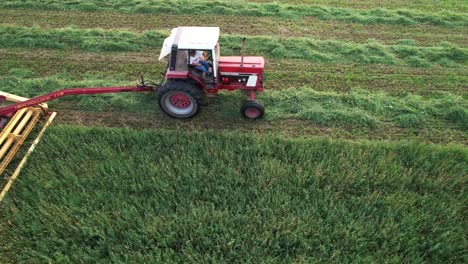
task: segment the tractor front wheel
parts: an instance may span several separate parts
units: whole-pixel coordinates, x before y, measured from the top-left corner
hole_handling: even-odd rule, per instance
[[[199,112],[201,96],[201,93],[198,88],[193,85],[189,83],[181,82],[171,82],[164,85],[159,89],[159,104],[161,109],[167,114],[172,117],[179,118],[189,118],[195,116]]]
[[[261,104],[254,100],[246,100],[241,107],[241,113],[245,118],[250,119],[258,119],[262,118],[265,112],[264,108]]]

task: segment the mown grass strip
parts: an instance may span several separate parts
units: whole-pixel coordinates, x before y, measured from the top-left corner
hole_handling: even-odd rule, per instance
[[[405,92],[420,94],[426,94],[436,91],[448,91],[452,93],[462,95],[466,94],[466,83],[468,83],[467,68],[443,68],[439,67],[423,68],[404,67],[400,66],[333,64],[314,63],[303,60],[293,60],[268,58],[265,73],[268,91],[277,90],[292,89],[306,85],[322,91],[350,91],[351,88],[356,87],[372,91],[381,90],[394,94]],[[142,74],[147,78],[160,81],[167,65],[164,61],[158,61],[158,52],[109,52],[91,53],[74,50],[26,49],[0,49],[0,76],[8,76],[12,69],[24,69],[34,72],[35,77],[45,77],[62,73],[78,78],[85,78],[88,74],[117,75],[124,75],[128,80],[135,79]]]
[[[250,36],[248,42],[249,53],[262,54],[276,58],[305,59],[314,62],[343,62],[367,64],[409,65],[415,67],[425,67],[439,65],[446,67],[453,67],[467,64],[468,58],[468,49],[448,43],[444,43],[436,47],[417,47],[410,41],[404,41],[394,45],[384,45],[376,41],[371,41],[365,44],[353,43],[335,40],[317,40],[310,38],[283,38],[264,36]],[[54,29],[44,29],[33,27],[0,26],[0,47],[5,48],[21,47],[30,48],[39,48],[62,49],[73,48],[88,51],[141,51],[151,49],[159,49],[168,32],[152,30],[139,33],[121,30],[81,29],[74,28]],[[237,35],[222,35],[220,39],[220,44],[223,49],[223,54],[227,55],[240,53],[242,37]]]
[[[73,126],[52,126],[0,209],[0,261],[4,263],[17,262],[189,262],[230,262],[350,262],[354,261],[403,262],[433,261],[438,262],[464,262],[466,243],[464,235],[464,209],[467,199],[465,194],[468,154],[464,147],[423,145],[412,142],[388,143],[354,143],[316,138],[289,140],[272,137],[257,137],[235,133],[186,133],[178,131],[147,131],[124,129],[85,128]]]
[[[314,90],[309,86],[303,86],[296,89],[269,91],[259,96],[259,100],[268,108],[268,114],[266,120],[298,119],[308,121],[314,124],[323,124],[331,126],[376,128],[388,124],[404,128],[420,128],[434,126],[441,122],[456,129],[464,130],[468,128],[468,101],[464,97],[445,92],[437,93],[431,96],[423,96],[411,94],[403,94],[395,97],[384,92],[372,92],[356,88],[347,93]],[[12,70],[11,76],[0,78],[0,86],[4,91],[27,97],[32,97],[59,89],[75,87],[88,87],[122,85],[131,83],[120,76],[90,76],[86,79],[76,79],[64,74],[42,78],[31,78],[32,73],[24,70]],[[120,109],[124,111],[140,112],[157,111],[154,96],[119,94],[107,94],[109,95],[95,96],[69,97],[69,100],[74,100],[84,109],[102,111],[110,109]],[[224,95],[206,111],[213,111],[226,118],[237,119],[239,115],[237,108],[241,101],[240,95]]]
[[[146,0],[140,1],[111,0],[113,1],[87,0],[78,0],[70,2],[58,0],[52,0],[45,2],[37,0],[18,1],[20,0],[8,0],[0,3],[0,7],[7,8],[21,8],[51,10],[106,11],[132,13],[144,13],[161,14],[168,13],[180,15],[188,14],[192,14],[195,9],[198,15],[205,15],[218,14],[235,16],[239,15],[258,16],[266,16],[290,18],[313,17],[323,20],[334,20],[365,24],[389,24],[406,25],[429,24],[438,26],[453,27],[466,27],[468,24],[468,19],[465,14],[446,11],[434,13],[409,10],[390,10],[379,8],[367,10],[361,10],[321,6],[299,5],[291,5],[276,3],[268,3],[262,4],[239,1],[153,1]]]
[[[283,0],[282,3],[289,4],[314,5],[318,5],[340,7],[358,9],[387,8],[385,9],[399,9],[403,6],[408,9],[414,9],[435,12],[433,11],[450,10],[457,12],[468,12],[468,6],[466,2],[455,0],[433,1],[418,1],[396,0],[377,1],[373,0],[349,0],[345,1],[339,0]],[[248,0],[248,2],[253,2],[266,3],[272,1],[264,0]]]
[[[462,46],[468,46],[467,29],[463,28],[450,28],[422,25],[409,27],[402,25],[385,25],[379,24],[367,25],[334,21],[322,21],[315,18],[306,17],[299,20],[284,19],[275,17],[229,16],[218,15],[202,16],[197,14],[189,15],[151,14],[132,14],[108,12],[58,11],[12,9],[0,9],[1,24],[7,24],[27,27],[38,26],[42,28],[61,28],[69,26],[84,28],[125,29],[135,31],[170,29],[181,25],[200,26],[219,26],[223,34],[258,35],[269,35],[281,37],[311,37],[324,40],[331,39],[347,40],[353,42],[366,43],[370,39],[375,39],[384,44],[394,44],[403,39],[411,39],[419,46],[430,46],[439,44],[443,40]]]
[[[427,125],[427,119],[435,118],[439,120],[446,120],[461,125],[463,129],[468,129],[468,101],[460,97],[447,93],[442,93],[432,98],[426,98],[410,94],[399,97],[393,97],[383,92],[377,92],[373,93],[365,90],[355,89],[348,93],[344,93],[316,91],[308,87],[302,87],[297,89],[265,94],[264,98],[265,104],[269,105],[269,115],[273,118],[296,118],[308,120],[315,123],[366,126],[371,128],[379,126],[379,123],[385,120],[396,123],[399,127],[410,128],[419,127]]]

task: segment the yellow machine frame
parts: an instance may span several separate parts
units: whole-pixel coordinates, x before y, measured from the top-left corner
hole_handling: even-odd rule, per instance
[[[47,111],[47,104],[42,104],[36,107],[30,107],[22,109],[16,112],[11,118],[0,134],[0,174],[1,176],[12,160],[28,136],[39,120]],[[10,177],[3,177],[8,181],[0,193],[0,202],[1,202],[20,172],[29,157],[34,150],[40,139],[47,128],[56,116],[56,112],[51,112],[43,127],[19,164]],[[4,97],[6,101],[13,102],[21,102],[29,99],[0,91],[0,96]]]

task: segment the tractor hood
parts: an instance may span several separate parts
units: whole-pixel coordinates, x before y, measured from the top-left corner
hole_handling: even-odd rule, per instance
[[[217,43],[219,38],[219,27],[179,27],[172,29],[171,34],[169,37],[165,39],[160,53],[159,60],[160,60],[170,54],[174,45],[178,49],[208,50],[213,50]]]
[[[221,56],[219,63],[219,70],[221,74],[227,74],[235,72],[242,73],[249,73],[262,74],[264,66],[264,57],[253,57],[245,56],[244,59],[243,66],[241,66],[241,56]]]

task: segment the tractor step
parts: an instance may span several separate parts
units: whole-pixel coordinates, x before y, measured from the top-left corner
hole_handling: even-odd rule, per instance
[[[31,153],[34,149],[45,130],[55,117],[56,113],[51,113],[47,121],[43,123],[43,127],[38,134],[32,145],[23,157],[16,169],[12,168],[13,173],[9,176],[4,177],[3,173],[10,170],[9,164],[13,161],[17,161],[16,156],[22,145],[36,126],[41,118],[47,109],[47,105],[44,104],[39,106],[24,108],[15,112],[12,117],[4,117],[0,120],[0,124],[2,129],[0,133],[0,175],[7,180],[6,184],[3,186],[0,195],[0,201],[1,201],[18,175]],[[4,98],[5,101],[14,103],[28,100],[29,99],[2,92],[0,92],[0,97]]]

